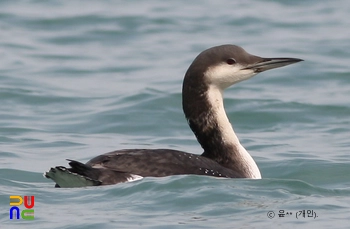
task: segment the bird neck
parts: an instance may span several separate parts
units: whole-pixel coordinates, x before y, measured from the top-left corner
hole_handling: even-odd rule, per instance
[[[191,80],[186,80],[185,76],[183,91],[183,109],[189,125],[196,137],[198,141],[204,150],[203,156],[213,160],[225,167],[235,171],[245,178],[261,178],[260,172],[254,160],[240,143],[225,112],[223,100],[223,94],[221,89],[215,86],[209,86],[202,83],[191,84]]]

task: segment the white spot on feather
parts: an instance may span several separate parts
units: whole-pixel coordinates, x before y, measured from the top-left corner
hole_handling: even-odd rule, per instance
[[[130,177],[127,178],[127,182],[132,182],[137,181],[143,179],[143,177],[138,175],[131,174]]]

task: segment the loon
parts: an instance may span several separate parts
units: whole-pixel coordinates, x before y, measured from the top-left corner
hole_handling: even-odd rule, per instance
[[[169,149],[126,149],[118,150],[97,156],[85,164],[74,160],[69,160],[70,169],[59,165],[51,169],[43,175],[54,181],[57,187],[63,188],[108,185],[131,181],[139,180],[145,177],[159,177],[190,174],[229,178],[242,178],[261,179],[261,173],[253,158],[240,143],[226,114],[223,101],[223,91],[232,85],[252,77],[258,73],[302,61],[302,59],[292,58],[264,58],[249,54],[242,47],[227,44],[213,47],[203,51],[197,56],[189,67],[183,80],[182,97],[183,110],[188,123],[195,135],[204,152],[200,155]]]

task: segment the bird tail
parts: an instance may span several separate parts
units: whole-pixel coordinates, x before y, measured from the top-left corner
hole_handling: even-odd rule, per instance
[[[101,185],[102,182],[96,179],[90,178],[89,174],[90,174],[91,170],[95,170],[89,166],[79,162],[71,160],[67,160],[71,162],[69,163],[72,168],[67,169],[66,167],[60,166],[55,167],[50,169],[49,171],[44,173],[44,177],[51,179],[56,182],[56,186],[54,187],[71,188],[77,187],[96,186]]]

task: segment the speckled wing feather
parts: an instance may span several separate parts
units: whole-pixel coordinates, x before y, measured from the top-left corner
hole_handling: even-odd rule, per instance
[[[131,173],[145,177],[159,177],[173,175],[191,174],[213,176],[220,177],[237,178],[241,177],[239,174],[232,170],[226,168],[220,165],[216,162],[203,156],[183,152],[181,151],[165,149],[128,149],[126,150],[120,150],[104,154],[96,157],[89,161],[87,164],[93,168],[102,168],[118,172]]]

